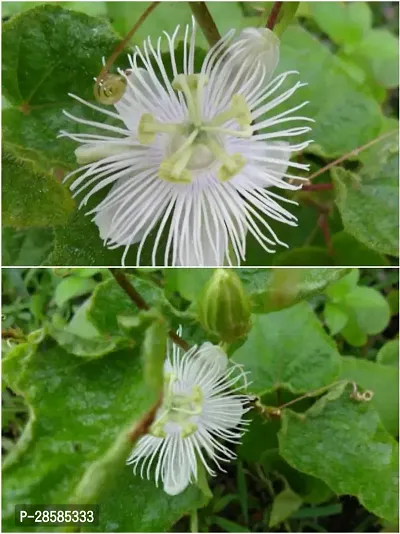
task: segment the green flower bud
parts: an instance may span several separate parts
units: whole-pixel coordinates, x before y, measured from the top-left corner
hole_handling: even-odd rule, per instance
[[[204,329],[218,337],[224,342],[231,343],[247,335],[251,327],[251,310],[250,301],[244,290],[243,286],[239,278],[232,269],[216,269],[211,278],[207,283],[199,303],[199,320]]]

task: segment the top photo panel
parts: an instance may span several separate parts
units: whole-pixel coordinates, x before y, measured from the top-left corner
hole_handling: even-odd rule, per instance
[[[2,137],[3,143],[2,178],[3,266],[382,266],[398,264],[398,51],[399,3],[387,2],[112,2],[2,2]]]

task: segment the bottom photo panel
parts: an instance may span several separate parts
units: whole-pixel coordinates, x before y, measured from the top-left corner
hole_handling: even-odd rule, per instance
[[[399,272],[390,268],[255,268],[211,269],[2,268],[2,532],[398,532],[399,343],[398,338]]]

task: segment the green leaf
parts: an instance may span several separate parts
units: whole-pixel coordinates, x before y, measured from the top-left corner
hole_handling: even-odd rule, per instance
[[[323,480],[339,495],[354,495],[371,512],[390,521],[397,521],[398,491],[397,483],[398,463],[398,444],[384,429],[377,413],[370,404],[357,403],[345,395],[326,404],[323,410],[316,415],[300,414],[285,409],[282,414],[282,428],[279,434],[280,454],[295,468]]]
[[[387,431],[396,437],[399,431],[399,396],[398,389],[399,373],[395,368],[377,363],[352,357],[342,357],[342,367],[341,378],[348,380],[353,381],[362,388],[366,390],[371,390],[374,394],[371,403],[380,415],[381,420]]]
[[[334,268],[332,269],[316,268],[302,269],[277,269],[271,270],[267,269],[261,270],[259,269],[243,268],[238,270],[238,274],[244,284],[246,290],[250,293],[253,308],[253,313],[263,313],[274,310],[278,310],[291,305],[303,299],[308,298],[315,294],[320,292],[329,284],[339,279],[347,273],[347,269]]]
[[[3,221],[6,225],[20,229],[35,226],[42,227],[59,225],[65,223],[74,206],[74,203],[67,189],[58,182],[55,177],[49,174],[35,172],[29,166],[3,151],[2,162],[2,175]]]
[[[273,502],[272,507],[271,513],[269,521],[269,527],[274,527],[284,521],[290,517],[292,513],[296,512],[301,506],[303,502],[301,497],[294,492],[288,487],[287,487],[276,496]]]
[[[377,83],[386,88],[394,88],[398,86],[399,82],[399,42],[398,38],[385,28],[377,28],[367,32],[362,40],[354,45],[344,50],[344,56],[350,59],[365,70],[368,76],[374,79]]]
[[[19,266],[34,265],[38,266],[42,264],[49,253],[52,246],[53,237],[52,230],[47,228],[32,228],[24,230],[17,230],[10,228],[2,228],[2,262],[3,266]]]
[[[328,35],[332,41],[339,45],[346,45],[358,43],[370,29],[372,25],[372,14],[371,9],[367,2],[346,3],[334,2],[314,2],[310,5],[311,15],[322,31]]]
[[[77,210],[71,216],[66,225],[55,229],[54,234],[55,238],[54,245],[54,249],[47,262],[48,265],[89,266],[120,266],[123,248],[118,248],[113,250],[107,249],[104,245],[103,241],[100,237],[98,227],[85,214],[85,210]],[[128,254],[126,260],[127,265],[132,265],[136,264],[135,246],[132,246]],[[94,207],[96,200],[93,200],[89,208]]]
[[[374,98],[365,94],[363,85],[355,81],[346,71],[341,60],[334,55],[327,47],[305,30],[298,26],[291,26],[282,36],[280,55],[279,72],[294,70],[300,71],[301,82],[307,82],[308,86],[300,89],[286,102],[279,107],[284,111],[306,101],[310,101],[303,114],[316,120],[313,126],[312,137],[315,143],[310,146],[310,150],[326,157],[333,157],[342,155],[368,142],[377,136],[382,126],[382,115],[378,105]],[[294,76],[284,87],[294,86]]]
[[[386,342],[379,351],[377,355],[377,362],[381,364],[390,366],[399,367],[399,341],[400,340],[397,339]]]
[[[3,376],[14,391],[23,395],[30,407],[31,418],[19,442],[7,458],[2,480],[3,500],[3,530],[15,531],[14,504],[65,503],[98,502],[101,509],[99,531],[165,531],[187,511],[205,505],[204,497],[198,488],[192,487],[179,496],[169,497],[151,481],[144,481],[132,474],[131,468],[125,466],[127,449],[124,435],[128,427],[132,428],[155,401],[156,395],[151,393],[143,380],[139,351],[130,349],[121,350],[105,356],[99,360],[83,360],[67,353],[48,339],[35,347],[24,344],[11,351],[3,362]]]
[[[358,269],[351,269],[350,272],[338,280],[332,282],[325,290],[325,292],[330,298],[334,302],[341,302],[346,295],[351,291],[356,288],[359,280],[360,274]]]
[[[214,516],[213,519],[213,523],[215,524],[227,532],[237,533],[238,532],[251,532],[248,528],[241,525],[233,521],[218,516]]]
[[[80,296],[84,295],[91,292],[96,287],[97,283],[93,279],[89,278],[82,278],[78,276],[69,276],[60,281],[55,290],[54,297],[55,302],[58,307],[62,307],[65,303],[74,298]]]
[[[358,286],[344,296],[342,302],[346,310],[351,311],[358,326],[361,330],[367,334],[373,335],[379,333],[385,329],[389,323],[390,319],[390,308],[385,298],[376,290],[372,288]]]
[[[162,489],[155,486],[154,481],[142,480],[132,474],[132,469],[128,467],[117,476],[114,486],[119,490],[110,491],[100,502],[101,509],[99,525],[95,527],[91,526],[82,530],[89,532],[129,532],[133,530],[140,532],[169,532],[173,524],[183,516],[198,508],[205,506],[209,500],[199,488],[194,485],[189,486],[184,492],[176,496],[167,495]]]
[[[321,247],[316,247],[306,246],[308,247],[296,248],[280,254],[276,257],[276,261],[274,261],[274,265],[279,266],[324,266],[322,265],[331,266],[332,264],[332,258],[327,251]]]
[[[129,340],[108,339],[100,336],[91,338],[86,337],[82,337],[71,332],[66,328],[61,328],[53,325],[49,327],[49,335],[67,352],[76,356],[94,358],[100,358],[122,347],[133,346],[133,342],[129,343]]]
[[[137,307],[126,293],[117,283],[113,277],[99,284],[98,284],[90,300],[87,313],[89,319],[92,323],[102,334],[111,335],[119,335],[123,331],[117,317],[136,317],[139,311]],[[127,274],[127,278],[133,285],[138,292],[151,307],[153,303],[159,302],[162,295],[162,290],[148,282]]]
[[[3,92],[14,108],[3,111],[3,138],[7,149],[16,157],[30,163],[36,170],[52,174],[76,167],[73,143],[69,140],[56,138],[60,130],[81,131],[81,127],[63,114],[63,109],[77,116],[94,119],[98,115],[67,95],[72,93],[94,103],[93,77],[100,73],[102,56],[108,57],[118,43],[118,39],[106,21],[92,18],[84,14],[62,9],[58,6],[47,4],[24,13],[4,24],[2,72]]]
[[[368,340],[367,334],[361,329],[357,323],[356,318],[354,314],[350,314],[347,322],[341,332],[342,335],[349,345],[356,347],[360,347],[365,346]]]
[[[351,235],[344,231],[335,234],[332,238],[332,245],[334,253],[335,264],[345,266],[385,266],[389,265],[389,262],[385,256],[369,248]]]
[[[327,302],[324,309],[324,319],[326,324],[329,329],[331,337],[338,334],[345,326],[349,318],[347,314],[338,304]]]
[[[341,215],[345,231],[353,236],[369,248],[379,253],[398,256],[398,149],[396,135],[387,138],[372,150],[369,155],[364,155],[364,168],[356,175],[341,168],[333,168],[332,173],[335,192],[335,201]]]
[[[313,519],[320,517],[328,517],[328,516],[341,514],[343,507],[341,503],[334,504],[325,506],[313,507],[306,507],[292,514],[292,519],[314,518]]]
[[[251,392],[261,395],[281,387],[285,388],[292,392],[299,393],[313,390],[333,382],[337,377],[340,371],[340,358],[335,345],[331,339],[324,331],[320,323],[308,304],[303,302],[289,308],[278,312],[253,316],[253,327],[246,341],[233,355],[233,360],[246,366],[246,370],[250,371],[249,380],[253,381],[249,388]]]
[[[399,290],[394,288],[389,291],[389,292],[386,297],[391,310],[391,315],[393,316],[398,314],[399,310]]]
[[[263,463],[263,456],[270,455],[278,452],[278,447],[277,432],[280,426],[279,421],[272,419],[266,419],[257,414],[252,414],[253,416],[247,432],[244,435],[238,448],[238,456],[250,463]]]
[[[181,268],[177,269],[165,269],[164,273],[165,279],[165,289],[171,292],[177,291],[181,296],[190,301],[196,301],[201,294],[206,283],[210,278],[213,272],[213,269],[207,268],[198,268],[194,269],[186,268]]]
[[[101,337],[100,332],[96,329],[92,323],[88,318],[87,313],[88,308],[90,304],[90,297],[76,310],[72,318],[69,323],[65,328],[65,330],[79,337],[87,339],[91,339]]]

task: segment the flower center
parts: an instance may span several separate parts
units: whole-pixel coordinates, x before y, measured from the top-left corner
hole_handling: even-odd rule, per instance
[[[205,121],[202,114],[204,88],[208,82],[207,76],[200,74],[192,74],[188,75],[180,74],[173,81],[172,85],[174,89],[183,93],[188,109],[188,122],[177,124],[159,123],[153,115],[147,113],[142,115],[138,128],[138,139],[143,144],[153,144],[157,133],[163,133],[171,136],[166,156],[159,167],[159,178],[173,182],[190,183],[193,179],[192,171],[205,169],[217,162],[219,166],[217,176],[220,181],[225,181],[230,179],[240,171],[246,162],[245,158],[239,152],[231,155],[226,152],[223,145],[223,135],[246,138],[252,136],[250,110],[243,95],[235,94],[231,100],[230,107],[217,115],[210,121]],[[237,130],[223,127],[226,122],[234,119],[242,129]]]
[[[172,423],[179,425],[181,429],[181,438],[187,437],[196,431],[197,427],[196,423],[192,421],[192,417],[201,414],[203,406],[203,397],[202,392],[199,386],[193,386],[191,394],[174,393],[173,389],[173,385],[177,379],[176,375],[172,374],[166,376],[164,387],[164,396],[162,405],[159,411],[159,415],[151,426],[150,433],[157,437],[166,437],[165,425]]]

